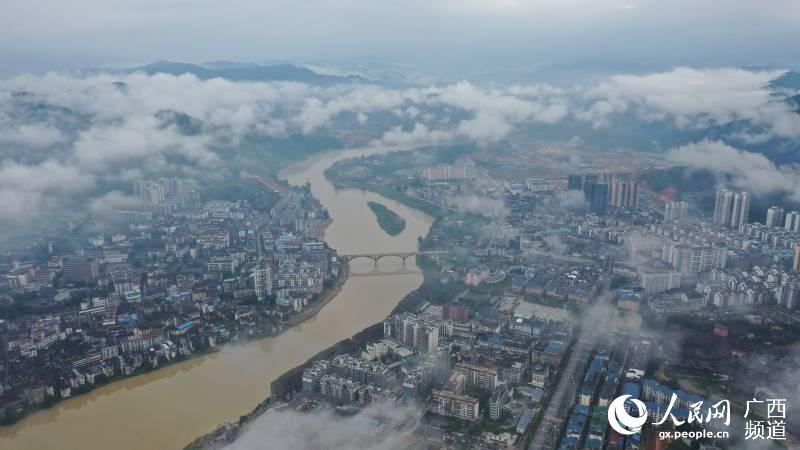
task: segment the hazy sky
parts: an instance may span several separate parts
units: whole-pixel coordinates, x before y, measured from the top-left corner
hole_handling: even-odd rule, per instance
[[[548,63],[568,63],[587,60],[624,64],[718,66],[757,64],[793,65],[800,59],[800,2],[793,0],[406,0],[294,0],[227,0],[5,0],[0,3],[0,74],[8,76],[19,72],[92,66],[131,65],[162,59],[192,62],[224,59],[246,61],[291,60],[366,61],[408,64],[429,72],[451,76],[505,69],[529,68]]]

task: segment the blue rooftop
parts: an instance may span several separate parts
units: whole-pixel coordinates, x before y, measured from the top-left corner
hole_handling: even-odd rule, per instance
[[[630,395],[634,398],[639,398],[641,391],[639,385],[631,382],[627,382],[623,384],[622,391],[622,395]]]

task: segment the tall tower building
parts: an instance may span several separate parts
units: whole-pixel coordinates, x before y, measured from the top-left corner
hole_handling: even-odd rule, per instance
[[[796,244],[794,249],[793,268],[794,271],[800,271],[800,244]]]
[[[715,206],[713,219],[713,223],[720,225],[728,225],[730,222],[731,212],[733,204],[733,192],[726,189],[721,189],[716,192]]]
[[[726,189],[721,189],[716,192],[715,206],[713,220],[714,223],[720,225],[738,229],[748,223],[750,203],[750,194],[744,191],[736,193]]]
[[[731,220],[730,224],[731,228],[740,229],[748,223],[750,203],[750,193],[742,191],[734,195],[734,204],[731,216]]]
[[[664,222],[675,222],[683,218],[688,216],[688,203],[684,201],[668,201],[665,203],[664,218]]]
[[[627,186],[627,193],[626,206],[630,207],[634,207],[638,206],[639,194],[639,181],[628,181]]]
[[[773,206],[768,209],[765,222],[766,226],[771,227],[780,227],[784,225],[784,209],[777,206]]]
[[[254,274],[254,279],[255,291],[258,301],[262,301],[272,294],[272,286],[271,271],[269,267],[259,267]]]
[[[627,184],[622,181],[613,181],[609,186],[609,202],[611,206],[616,207],[622,207],[626,206],[627,194]]]
[[[795,225],[800,217],[800,213],[797,211],[793,211],[786,213],[784,223],[784,229],[790,231],[794,231]]]
[[[568,176],[568,190],[581,190],[583,186],[583,177],[578,174],[573,174]]]
[[[608,199],[609,185],[605,183],[591,182],[584,182],[584,193],[586,200],[590,205],[592,211],[599,214],[604,214],[606,211],[608,203]]]

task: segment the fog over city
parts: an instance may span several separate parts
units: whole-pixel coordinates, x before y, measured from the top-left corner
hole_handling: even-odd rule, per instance
[[[133,180],[144,175],[220,176],[220,170],[235,170],[243,157],[237,150],[245,139],[279,140],[300,136],[328,135],[340,129],[369,133],[373,142],[406,147],[461,142],[489,145],[505,140],[517,141],[543,128],[551,139],[578,140],[590,147],[602,146],[590,137],[597,133],[609,135],[638,123],[635,140],[650,140],[640,147],[634,143],[612,143],[612,148],[635,150],[646,149],[685,166],[736,174],[735,187],[766,194],[791,190],[799,180],[792,146],[783,157],[777,149],[800,138],[800,118],[790,102],[779,100],[784,90],[769,83],[787,74],[785,70],[695,69],[685,67],[646,75],[615,75],[601,82],[560,87],[545,83],[494,86],[471,82],[408,87],[395,87],[367,81],[329,86],[287,81],[239,83],[217,78],[203,81],[194,75],[147,74],[143,72],[79,76],[67,74],[22,75],[0,82],[0,141],[5,149],[0,168],[0,204],[7,214],[0,221],[19,224],[39,217],[42,211],[57,208],[64,197],[88,196],[87,204],[94,209],[134,201],[115,189],[113,183]],[[645,136],[654,126],[662,130],[663,142]],[[763,155],[764,151],[778,153],[773,161]]]
[[[0,449],[28,450],[484,449],[489,450],[773,450],[795,447],[800,435],[800,2],[793,0],[300,0],[289,2],[270,0],[8,0],[0,3]]]

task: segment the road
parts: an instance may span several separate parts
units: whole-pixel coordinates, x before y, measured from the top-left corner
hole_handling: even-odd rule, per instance
[[[596,324],[608,323],[613,311],[602,294],[596,301],[596,307],[605,308],[605,310],[600,310],[600,317],[593,318],[592,322],[585,324],[581,328],[567,362],[560,376],[558,384],[550,399],[543,416],[534,433],[534,437],[528,449],[532,450],[551,449],[557,446],[562,426],[566,420],[569,409],[576,397],[577,390],[581,384],[584,371],[592,351],[604,329]],[[608,288],[607,283],[602,292]]]

